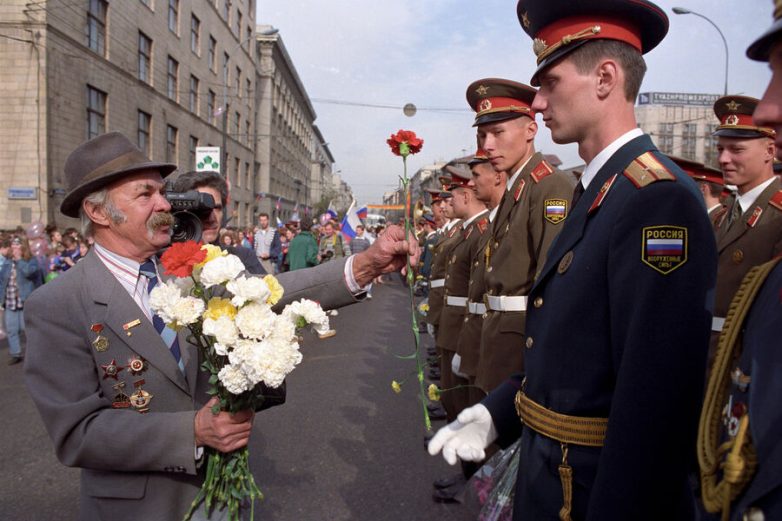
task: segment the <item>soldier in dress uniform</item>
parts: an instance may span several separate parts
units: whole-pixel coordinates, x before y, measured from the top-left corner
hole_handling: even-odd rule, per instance
[[[479,146],[485,151],[492,166],[498,171],[508,172],[507,190],[492,225],[492,237],[485,249],[486,316],[483,323],[480,358],[475,383],[487,394],[523,367],[523,349],[519,349],[524,335],[528,293],[537,272],[542,268],[546,253],[568,214],[573,188],[565,174],[551,166],[533,146],[537,128],[534,111],[530,107],[536,92],[532,87],[505,79],[486,78],[473,82],[466,90],[467,101],[476,113],[475,122]]]
[[[782,184],[773,172],[773,161],[775,153],[774,141],[776,134],[772,128],[758,126],[752,122],[752,113],[757,105],[758,99],[743,96],[726,96],[715,101],[714,110],[721,123],[713,134],[718,138],[718,158],[726,184],[737,186],[737,193],[731,195],[726,202],[728,210],[719,224],[717,231],[717,246],[719,255],[714,315],[712,325],[711,353],[713,353],[732,298],[744,277],[751,268],[767,261],[782,253]]]
[[[483,390],[475,385],[481,348],[481,338],[483,319],[486,309],[484,300],[485,288],[485,251],[491,236],[491,221],[495,217],[503,196],[506,192],[507,176],[506,172],[497,172],[491,165],[485,152],[479,149],[469,164],[472,174],[470,185],[475,191],[476,198],[484,203],[489,211],[488,218],[489,222],[487,231],[481,233],[470,266],[467,311],[457,345],[457,353],[460,358],[460,372],[467,376],[470,385],[468,403],[473,406],[487,395]]]
[[[724,181],[721,170],[708,166],[696,161],[671,155],[667,156],[672,160],[686,173],[695,181],[703,197],[707,212],[710,220],[716,230],[727,212],[727,207],[722,201],[721,197],[725,188]]]
[[[513,518],[517,520],[692,520],[695,502],[689,482],[702,395],[717,258],[714,234],[696,184],[656,148],[637,126],[633,108],[646,67],[642,55],[656,46],[667,32],[668,18],[660,8],[646,0],[521,0],[516,9],[523,28],[533,39],[538,65],[531,82],[541,86],[530,108],[541,114],[556,143],[577,142],[586,167],[575,194],[581,192],[530,291],[524,351],[525,375],[517,375],[438,432],[429,445],[430,454],[442,450],[447,461],[481,459],[486,446],[496,439],[503,446],[521,438]]]
[[[750,270],[734,296],[720,339],[715,364],[712,368],[701,418],[698,446],[703,502],[709,512],[721,514],[722,519],[734,521],[768,521],[782,518],[782,411],[778,397],[782,394],[782,352],[779,348],[779,339],[782,334],[782,264],[777,259]],[[774,13],[775,21],[771,28],[748,48],[747,54],[751,59],[771,62],[772,76],[770,84],[754,113],[754,125],[774,128],[778,141],[782,135],[782,0],[776,0]],[[782,157],[782,143],[777,142],[776,155]]]
[[[423,232],[422,235],[422,252],[418,272],[423,279],[427,281],[425,295],[428,295],[428,281],[430,276],[431,268],[432,250],[437,239],[437,230],[435,226],[435,221],[434,216],[430,213],[425,213],[422,217]]]

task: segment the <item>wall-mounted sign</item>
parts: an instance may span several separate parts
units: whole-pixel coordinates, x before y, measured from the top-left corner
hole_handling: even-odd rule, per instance
[[[37,187],[9,187],[7,191],[7,198],[14,200],[38,200]]]

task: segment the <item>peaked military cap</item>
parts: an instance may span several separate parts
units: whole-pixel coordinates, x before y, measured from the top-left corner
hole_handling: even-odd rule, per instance
[[[444,199],[442,190],[428,188],[424,190],[430,195],[431,199],[431,204],[434,204]]]
[[[724,186],[724,180],[722,172],[718,169],[714,168],[693,160],[671,155],[667,156],[673,161],[686,173],[694,180],[709,182]]]
[[[774,22],[770,28],[759,38],[750,45],[745,54],[751,59],[759,61],[769,61],[769,57],[771,49],[776,42],[782,39],[782,0],[774,0],[774,13],[773,11]]]
[[[488,154],[484,150],[479,148],[473,156],[468,162],[468,166],[472,167],[478,164],[487,163],[489,160]]]
[[[538,86],[537,76],[542,70],[590,40],[607,39],[622,41],[632,46],[643,54],[657,46],[667,33],[669,24],[668,17],[660,7],[646,0],[518,0],[517,15],[524,31],[534,40],[533,49],[537,57],[537,68],[531,80],[532,86]]]
[[[466,92],[467,101],[476,114],[473,126],[527,116],[534,119],[534,113],[531,106],[537,91],[530,86],[510,80],[495,78],[485,78],[471,83]]]
[[[450,191],[460,188],[468,188],[468,185],[472,178],[471,170],[463,163],[458,162],[447,164],[443,169],[448,172],[450,181],[447,190]]]
[[[752,115],[759,101],[755,98],[744,96],[731,95],[719,98],[714,105],[714,112],[721,123],[712,135],[737,138],[758,138],[765,137],[774,138],[776,134],[773,129],[766,127],[760,127],[754,124]]]

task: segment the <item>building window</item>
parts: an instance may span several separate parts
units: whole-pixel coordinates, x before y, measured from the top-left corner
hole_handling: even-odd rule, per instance
[[[87,139],[91,139],[101,134],[105,133],[106,123],[106,104],[107,94],[89,85],[87,87]]]
[[[234,129],[234,133],[235,137],[238,141],[240,137],[239,135],[240,131],[240,116],[241,118],[239,111],[235,111]]]
[[[230,58],[228,54],[224,52],[223,63],[223,78],[224,84],[227,89],[229,77],[229,68],[228,70]]]
[[[178,62],[169,55],[167,63],[167,94],[170,99],[177,101],[178,77]]]
[[[211,36],[209,37],[208,54],[208,61],[209,67],[211,71],[216,72],[216,40]]]
[[[716,130],[717,124],[706,124],[706,131],[704,137],[704,156],[703,163],[709,166],[713,166],[718,167],[718,156],[716,146],[716,138],[712,135]]]
[[[87,22],[88,44],[89,48],[100,55],[105,57],[106,23],[106,16],[108,5],[107,0],[89,0],[89,7],[87,15]]]
[[[179,0],[169,0],[168,5],[168,26],[170,31],[178,35],[178,22]]]
[[[252,39],[253,33],[252,34],[252,29],[251,27],[247,27],[245,40],[247,41],[248,45],[248,55],[249,53],[251,60],[253,57],[253,51],[254,47]]]
[[[235,85],[237,96],[237,97],[241,98],[242,94],[241,89],[241,76],[242,72],[240,67],[237,66],[236,69]]]
[[[225,0],[223,4],[223,17],[226,22],[229,22],[230,17],[230,13],[231,1],[229,0]]]
[[[139,31],[138,48],[138,79],[147,83],[152,84],[152,40],[143,33]]]
[[[246,95],[248,99],[251,98],[252,92],[252,83],[250,78],[248,77],[246,80]]]
[[[174,163],[177,161],[177,147],[178,129],[170,125],[167,125],[166,140],[166,161]]]
[[[140,110],[138,112],[138,129],[137,138],[139,149],[149,157],[150,155],[150,148],[151,140],[150,142],[151,128],[151,115]]]
[[[245,162],[245,177],[244,181],[245,183],[244,185],[246,189],[250,189],[251,187],[250,165],[250,163],[249,162]]]
[[[251,136],[251,122],[249,118],[245,121],[246,133],[246,142],[248,146],[251,146],[252,141]]]
[[[658,129],[658,134],[657,145],[661,151],[667,154],[671,154],[673,151],[673,123],[660,123]]]
[[[239,186],[237,184],[239,180],[240,170],[240,164],[241,162],[238,156],[235,160],[234,169],[232,177],[232,185],[237,186]],[[238,211],[238,206],[236,208]]]
[[[216,96],[215,92],[211,90],[208,90],[207,103],[207,121],[213,122],[215,116]]]
[[[191,51],[199,56],[200,53],[200,21],[195,15],[191,15]]]
[[[241,11],[237,10],[236,17],[236,29],[235,27],[237,38],[241,38],[241,30],[243,18]]]
[[[198,145],[199,141],[197,137],[190,135],[189,140],[189,162],[190,160],[189,168],[195,168],[196,164],[196,152]]]
[[[685,123],[683,127],[682,147],[681,154],[684,158],[695,159],[696,153],[697,131],[697,124],[693,123]]]
[[[198,114],[198,97],[199,81],[197,77],[191,75],[190,80],[189,104],[189,108],[192,113]]]

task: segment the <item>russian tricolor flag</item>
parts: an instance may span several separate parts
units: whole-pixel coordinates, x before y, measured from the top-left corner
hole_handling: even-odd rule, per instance
[[[367,207],[365,206],[356,211],[356,213],[359,219],[364,220],[367,218],[368,212]]]
[[[348,242],[357,235],[355,231],[357,226],[361,225],[361,221],[355,208],[355,200],[353,200],[344,217],[341,224],[341,232]]]
[[[649,239],[647,242],[647,255],[652,256],[680,256],[683,252],[683,239]]]

